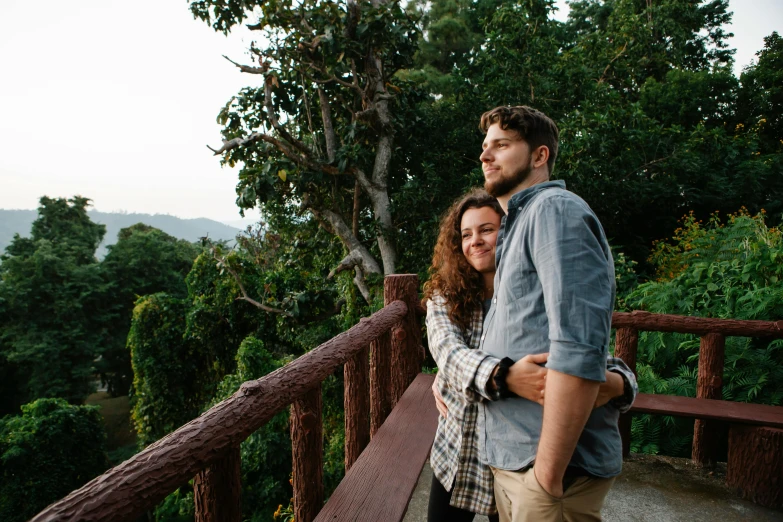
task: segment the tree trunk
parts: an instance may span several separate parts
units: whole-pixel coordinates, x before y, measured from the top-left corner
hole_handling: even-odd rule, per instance
[[[717,333],[710,333],[701,337],[698,370],[696,398],[717,399],[722,399],[722,379],[724,364],[725,336]],[[692,460],[697,464],[703,466],[712,466],[717,460],[717,448],[720,434],[725,432],[725,424],[718,421],[696,419],[694,427],[694,435],[692,449]]]
[[[727,486],[738,489],[742,497],[764,506],[774,508],[783,507],[783,429],[735,424],[730,427],[729,436],[729,453],[727,473]]]
[[[293,472],[294,512],[295,520],[301,522],[312,522],[322,507],[324,500],[323,475],[323,440],[321,410],[321,388],[317,386],[292,404],[290,424],[293,460]]]
[[[241,463],[240,450],[238,446],[230,449],[225,456],[216,461],[196,475],[193,484],[196,522],[241,522]]]

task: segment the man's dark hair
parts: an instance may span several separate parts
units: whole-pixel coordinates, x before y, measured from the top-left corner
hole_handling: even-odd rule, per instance
[[[547,162],[549,174],[553,171],[558,151],[559,130],[553,120],[540,111],[527,106],[501,106],[484,113],[481,118],[479,127],[485,134],[491,125],[498,123],[503,130],[512,130],[517,132],[521,138],[529,145],[531,152],[540,146],[545,145],[549,150],[549,158]]]

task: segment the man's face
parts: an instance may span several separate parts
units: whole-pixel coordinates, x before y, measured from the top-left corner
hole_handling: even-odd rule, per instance
[[[530,174],[533,167],[528,143],[520,138],[517,132],[512,130],[503,130],[497,122],[489,127],[483,145],[483,151],[480,157],[482,164],[485,181],[484,189],[492,196],[499,197],[506,195],[521,184]]]

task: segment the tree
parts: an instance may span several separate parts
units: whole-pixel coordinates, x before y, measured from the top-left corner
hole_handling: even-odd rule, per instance
[[[741,114],[744,118],[746,127],[757,123],[763,127],[762,135],[765,139],[765,148],[774,151],[780,151],[783,146],[783,83],[783,39],[776,31],[764,39],[764,48],[757,53],[758,61],[747,67],[739,78],[742,86],[739,97]]]
[[[9,415],[0,419],[0,519],[9,522],[21,522],[27,520],[48,505],[80,487],[107,469],[106,438],[103,426],[103,420],[96,406],[73,406],[61,399],[39,399],[23,406],[21,415]]]
[[[211,361],[201,353],[195,353],[191,346],[184,338],[186,306],[186,301],[163,294],[154,294],[140,299],[135,308],[128,338],[134,377],[130,395],[133,420],[137,431],[139,444],[143,447],[164,436],[198,415],[202,405],[210,396],[213,390],[203,378],[208,376]]]
[[[367,302],[372,298],[366,275],[395,273],[398,255],[394,241],[395,227],[388,187],[395,148],[394,141],[402,123],[395,116],[395,108],[406,103],[409,87],[394,77],[396,71],[409,65],[415,50],[417,33],[413,20],[396,3],[377,0],[370,2],[321,2],[310,0],[296,4],[282,1],[197,0],[189,2],[194,16],[211,24],[215,30],[226,32],[249,18],[254,22],[247,26],[262,33],[263,48],[252,44],[250,54],[256,65],[236,65],[241,71],[263,77],[263,86],[245,88],[227,103],[217,119],[223,126],[224,145],[213,152],[230,165],[242,163],[237,201],[240,208],[251,208],[258,204],[267,211],[272,200],[289,216],[312,215],[327,230],[340,239],[347,254],[337,269],[354,271],[356,284]],[[367,229],[358,225],[365,208],[363,195],[369,200],[373,221]],[[377,255],[364,243],[374,237]]]
[[[4,407],[15,412],[20,403],[40,397],[60,397],[77,403],[93,390],[94,363],[102,336],[103,308],[102,304],[103,282],[94,253],[104,234],[104,227],[92,222],[86,214],[89,199],[78,196],[68,200],[41,197],[38,218],[33,224],[31,238],[16,236],[0,260],[0,304],[0,347],[3,351],[0,361],[9,366],[20,386],[18,402]]]
[[[120,230],[117,243],[108,247],[108,253],[100,265],[106,286],[105,302],[106,316],[105,330],[107,334],[101,349],[101,357],[97,364],[97,370],[111,395],[123,395],[128,393],[133,377],[129,352],[126,345],[134,305],[138,297],[163,292],[177,298],[184,298],[187,294],[185,279],[199,252],[196,246],[186,241],[177,239],[155,228],[140,223]]]

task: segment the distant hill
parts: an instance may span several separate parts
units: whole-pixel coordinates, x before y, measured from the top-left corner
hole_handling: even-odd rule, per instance
[[[106,225],[106,234],[96,253],[97,258],[103,258],[107,252],[106,247],[116,243],[118,234],[121,229],[138,223],[142,223],[159,229],[174,237],[194,242],[204,235],[216,240],[233,240],[240,230],[231,226],[206,218],[184,219],[173,216],[160,214],[116,213],[108,213],[96,211],[88,211],[89,216],[94,222]],[[32,222],[37,218],[37,210],[6,210],[0,209],[0,253],[4,253],[16,232],[23,236],[30,236]]]

